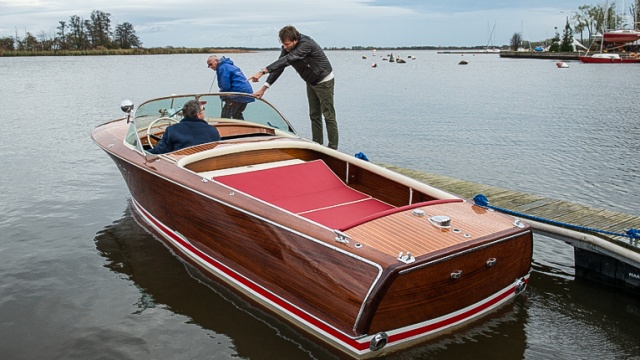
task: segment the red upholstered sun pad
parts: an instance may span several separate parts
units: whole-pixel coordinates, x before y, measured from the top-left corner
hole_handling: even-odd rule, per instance
[[[288,196],[273,201],[273,204],[295,213],[301,213],[309,211],[338,205],[339,204],[347,203],[370,198],[369,196],[358,192],[344,185],[327,190],[293,196]]]
[[[348,224],[361,217],[392,208],[392,207],[346,186],[328,167],[321,159],[308,162],[215,177],[214,180],[265,201],[330,227]]]
[[[258,198],[296,213],[362,199],[369,198],[366,194],[359,193],[347,187],[328,167],[321,159],[313,161],[235,174],[213,177],[217,181]]]

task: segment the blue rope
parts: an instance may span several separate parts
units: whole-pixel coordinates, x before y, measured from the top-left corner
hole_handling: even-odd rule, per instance
[[[476,205],[496,210],[504,213],[529,219],[547,223],[564,227],[569,228],[586,231],[595,232],[616,236],[627,237],[633,239],[640,239],[640,232],[636,229],[632,228],[623,233],[618,233],[592,228],[570,224],[542,218],[505,209],[489,205],[489,202],[485,195],[481,194],[477,194],[473,199]]]

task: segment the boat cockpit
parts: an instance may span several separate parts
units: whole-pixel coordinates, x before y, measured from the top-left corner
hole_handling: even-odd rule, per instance
[[[222,141],[247,137],[270,136],[276,136],[299,137],[291,125],[278,110],[269,103],[250,94],[238,93],[207,93],[164,97],[151,100],[143,103],[134,112],[134,105],[129,99],[122,102],[121,109],[128,114],[129,128],[125,141],[128,146],[140,150],[148,150],[154,147],[161,138],[168,126],[178,123],[183,117],[182,108],[188,100],[199,100],[205,111],[205,119],[211,126],[215,126],[220,134]],[[229,118],[225,106],[238,103],[247,105],[241,113],[241,118]]]

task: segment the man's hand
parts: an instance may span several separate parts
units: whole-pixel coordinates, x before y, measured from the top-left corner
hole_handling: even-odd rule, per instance
[[[253,93],[253,95],[259,98],[262,98],[267,88],[266,86],[262,86],[261,89]]]
[[[258,82],[258,81],[262,76],[263,75],[268,73],[268,72],[265,67],[265,69],[261,70],[252,76],[247,79],[248,81],[253,82]]]

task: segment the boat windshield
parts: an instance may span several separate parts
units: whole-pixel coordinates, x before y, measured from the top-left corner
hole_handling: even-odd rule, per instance
[[[271,128],[297,135],[290,123],[269,103],[250,94],[234,93],[211,93],[205,94],[177,95],[155,99],[142,103],[136,110],[133,118],[133,122],[139,133],[147,129],[151,123],[161,118],[167,118],[176,122],[180,121],[183,117],[181,109],[188,100],[199,100],[205,109],[205,120],[210,121],[244,121]],[[242,112],[243,120],[233,120],[223,118],[222,110],[226,103],[246,104],[246,108]],[[133,126],[125,140],[131,144],[135,144],[136,135]]]

